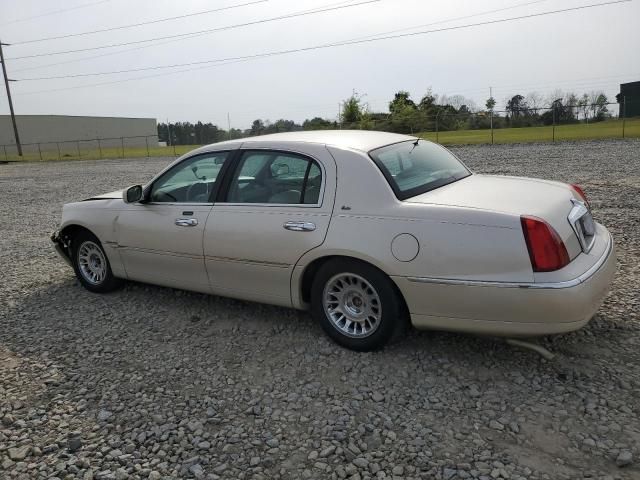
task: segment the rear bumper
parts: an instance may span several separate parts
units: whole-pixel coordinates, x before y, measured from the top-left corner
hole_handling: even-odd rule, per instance
[[[50,237],[56,251],[63,260],[70,266],[72,266],[71,261],[67,252],[69,248],[65,245],[64,241],[60,235],[60,232],[56,230]]]
[[[566,280],[551,282],[521,283],[493,282],[407,277],[393,277],[404,296],[410,311],[412,323],[416,328],[450,330],[481,334],[505,336],[535,336],[562,333],[579,329],[587,323],[597,311],[609,290],[616,267],[615,247],[611,235],[603,228],[602,237],[606,244],[602,254],[590,267],[577,277]]]

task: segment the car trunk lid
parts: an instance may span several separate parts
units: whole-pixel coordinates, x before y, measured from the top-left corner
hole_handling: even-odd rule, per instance
[[[565,244],[571,260],[582,251],[575,232],[569,222],[568,217],[574,206],[573,200],[579,199],[569,185],[563,183],[539,179],[505,176],[475,174],[456,182],[405,200],[405,202],[456,206],[501,212],[520,216],[527,215],[538,217],[549,223],[557,232]]]

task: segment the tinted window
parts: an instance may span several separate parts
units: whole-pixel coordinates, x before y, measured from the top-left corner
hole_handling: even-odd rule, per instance
[[[235,203],[309,204],[314,204],[318,203],[322,178],[320,167],[312,160],[301,155],[279,152],[249,152],[244,153],[237,168],[231,183],[228,196],[228,202]]]
[[[196,156],[183,161],[165,173],[153,184],[150,196],[150,201],[156,203],[208,203],[219,173],[228,155],[228,151]]]
[[[443,147],[431,142],[420,140],[418,143],[411,141],[390,145],[370,152],[371,157],[381,169],[399,199],[405,199],[450,183],[470,175],[469,171],[456,157]]]

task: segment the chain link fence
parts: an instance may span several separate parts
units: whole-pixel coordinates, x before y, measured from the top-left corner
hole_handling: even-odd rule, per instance
[[[546,107],[474,112],[448,112],[443,110],[431,116],[418,110],[408,110],[394,114],[365,114],[362,119],[356,122],[340,122],[339,128],[354,129],[379,130],[416,135],[444,144],[546,142],[608,138],[640,138],[640,115],[630,116],[625,114],[626,108],[631,102],[620,106],[620,115],[616,117],[610,115],[608,108],[614,106],[618,107],[618,103],[611,103],[587,105],[558,105],[551,107]],[[636,107],[633,112],[640,110]]]
[[[416,110],[398,114],[365,114],[358,122],[335,122],[328,128],[378,130],[416,135],[442,144],[459,144],[545,142],[607,138],[640,138],[640,106],[625,102],[620,108],[620,114],[616,119],[604,108],[619,104],[613,103],[594,105],[556,105],[551,107],[485,111],[481,112],[453,112],[441,111],[435,115],[428,115]],[[0,145],[0,161],[36,161],[160,157],[176,157],[196,147],[196,145],[167,145],[156,135],[39,142],[22,144],[23,155],[19,156],[16,144]],[[627,111],[636,114],[632,116],[626,115]],[[246,137],[251,133],[245,130]]]
[[[192,146],[184,146],[176,145],[166,146],[165,142],[160,142],[158,135],[149,135],[145,136],[131,136],[55,141],[49,141],[33,143],[22,143],[23,156],[18,156],[17,144],[0,145],[0,161],[33,160],[47,161],[56,160],[78,160],[118,158],[130,158],[172,156],[176,157],[189,150]]]

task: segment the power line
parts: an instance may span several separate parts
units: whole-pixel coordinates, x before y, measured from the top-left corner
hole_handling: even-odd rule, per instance
[[[82,36],[119,30],[132,28],[159,23],[181,19],[217,12],[263,3],[270,1],[268,0],[257,0],[246,3],[236,4],[224,7],[196,12],[177,16],[169,17],[138,23],[119,26],[84,32],[35,39],[16,42],[12,42],[12,45],[20,45],[55,40]]]
[[[33,66],[14,69],[13,72],[17,72],[35,70],[55,66],[63,65],[85,61],[103,57],[117,55],[128,52],[165,45],[173,42],[192,39],[206,34],[195,34],[190,36],[156,43],[149,45],[142,45],[113,52],[109,52],[91,56],[73,59],[40,65]],[[316,8],[299,11],[293,13],[315,13],[319,9],[330,7],[337,5],[342,5],[346,3],[351,3],[355,0],[347,0],[329,4],[326,4]]]
[[[101,86],[113,84],[124,83],[132,81],[154,78],[188,72],[227,65],[229,64],[245,62],[247,60],[238,60],[236,61],[222,62],[215,65],[209,65],[185,69],[172,72],[168,72],[160,74],[155,74],[129,78],[125,79],[75,86],[27,92],[19,92],[14,95],[29,95],[62,91]]]
[[[365,0],[357,3],[327,8],[312,11],[295,13],[233,25],[198,31],[189,32],[181,34],[163,36],[142,40],[97,46],[71,50],[42,53],[15,57],[8,58],[8,60],[16,60],[80,52],[97,50],[151,42],[159,40],[173,39],[178,38],[238,28],[292,18],[338,10],[380,2],[381,0]]]
[[[79,9],[97,5],[107,2],[111,0],[100,0],[95,2],[76,6],[49,12],[32,16],[14,20],[7,22],[1,23],[0,26],[8,25],[35,19],[57,14]]]
[[[397,29],[383,32],[376,34],[354,38],[354,40],[373,38],[378,36],[413,30],[426,27],[459,20],[465,20],[471,18],[477,17],[499,12],[527,6],[549,1],[551,0],[535,0],[533,1],[526,2],[497,9],[489,10],[472,14],[451,18],[436,21],[425,24],[416,25],[411,27],[405,27],[401,29]]]
[[[36,81],[108,75],[174,68],[234,61],[246,61],[255,59],[330,48],[367,43],[371,43],[386,40],[410,37],[440,32],[471,28],[545,16],[597,7],[629,2],[632,0],[614,0],[608,2],[586,5],[551,11],[542,12],[507,18],[441,28],[401,34],[378,36],[373,38],[350,40],[312,46],[240,56],[191,62],[137,68],[105,72],[97,72],[45,77],[37,77],[18,79],[18,81]]]

